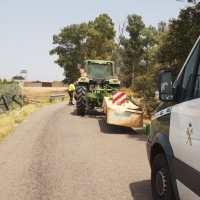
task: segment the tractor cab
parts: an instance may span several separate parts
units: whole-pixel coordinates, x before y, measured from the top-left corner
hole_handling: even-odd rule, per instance
[[[78,100],[77,103],[77,114],[80,115],[84,115],[85,111],[85,108],[88,106],[93,109],[93,108],[102,106],[104,96],[108,96],[109,95],[114,91],[119,90],[120,82],[117,77],[117,74],[119,74],[119,67],[115,69],[114,63],[113,61],[97,60],[86,60],[85,59],[83,67],[79,64],[78,63],[78,68],[80,72],[80,78],[78,78],[79,87],[77,93]]]
[[[85,68],[88,76],[92,78],[97,80],[100,79],[107,79],[114,76],[114,62],[110,61],[93,60],[86,60],[85,63]]]

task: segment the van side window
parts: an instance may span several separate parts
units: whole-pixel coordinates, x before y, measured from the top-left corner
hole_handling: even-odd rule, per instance
[[[194,69],[196,60],[199,47],[199,44],[198,44],[193,52],[193,53],[190,58],[186,66],[185,67],[183,80],[181,89],[180,94],[180,100],[183,101],[184,101],[189,98],[193,76]]]
[[[200,97],[200,64],[199,62],[198,70],[196,78],[194,92],[193,97]]]

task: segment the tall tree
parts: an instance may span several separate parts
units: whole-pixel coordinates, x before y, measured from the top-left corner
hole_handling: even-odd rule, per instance
[[[199,0],[187,0],[188,3],[192,3],[195,4],[199,2]],[[178,1],[184,2],[184,0],[175,0]]]
[[[88,32],[85,44],[87,48],[87,54],[88,58],[93,59],[101,59],[110,60],[112,55],[112,50],[116,49],[116,47],[114,39],[116,33],[114,29],[114,23],[113,23],[111,18],[106,14],[102,14],[93,21],[90,21],[88,24]]]
[[[12,77],[12,79],[17,80],[24,80],[24,77],[16,75],[17,76]]]
[[[125,31],[126,33],[127,17],[122,23],[118,22],[118,31],[119,35],[115,37],[116,45],[116,50],[112,50],[112,59],[110,59],[114,61],[116,66],[120,66],[121,68],[121,72],[123,73],[119,73],[118,76],[120,80],[124,80],[121,83],[126,82],[125,79],[132,77],[129,75],[131,74],[125,75],[123,75],[127,73],[122,69],[125,69],[124,61],[123,57],[124,53],[124,49],[122,45],[122,44],[124,37]]]
[[[67,78],[63,82],[69,83],[75,80],[80,76],[77,69],[77,63],[83,63],[83,59],[86,55],[88,59],[110,59],[112,55],[112,50],[116,48],[114,40],[115,34],[114,25],[111,19],[107,14],[103,14],[96,18],[95,20],[88,23],[74,24],[63,28],[59,34],[53,36],[53,44],[58,45],[50,51],[50,55],[58,54],[58,59],[54,62],[64,69],[64,74]]]
[[[167,23],[162,21],[158,23],[158,31],[159,33],[163,33],[164,31],[168,29]]]
[[[145,110],[150,117],[152,111],[157,106],[157,102],[155,100],[155,91],[157,87],[156,85],[157,85],[155,81],[155,71],[156,62],[157,62],[155,58],[155,49],[159,43],[159,32],[155,27],[149,26],[148,28],[144,28],[142,32],[143,46],[143,53],[141,56],[139,64],[138,62],[136,73],[137,71],[137,75],[133,81],[132,87],[133,91],[135,91],[137,97],[141,98],[145,106]]]
[[[161,37],[161,41],[159,46],[157,50],[157,55],[158,63],[160,63],[162,68],[164,68],[169,69],[173,71],[174,76],[178,76],[177,75],[186,59],[194,44],[200,34],[200,3],[197,4],[186,8],[181,10],[177,19],[174,19],[170,20],[169,25],[169,29],[162,34]]]
[[[86,36],[84,31],[86,24],[84,24],[78,25],[74,24],[61,29],[61,31],[58,35],[54,35],[53,38],[53,44],[55,44],[58,46],[56,47],[50,51],[50,55],[57,54],[59,58],[54,62],[57,64],[62,68],[64,69],[66,77],[65,82],[69,83],[75,80],[78,76],[77,63],[81,62],[81,60],[84,56],[84,51],[82,43],[83,43]]]
[[[128,26],[127,24],[126,30],[129,34],[129,38],[122,37],[122,44],[124,48],[123,56],[124,60],[124,66],[123,75],[126,76],[127,76],[126,83],[129,81],[131,85],[132,78],[133,79],[134,79],[136,70],[135,69],[140,60],[141,55],[143,54],[143,40],[141,36],[143,36],[141,34],[145,26],[142,20],[142,17],[135,14],[131,15],[128,15],[127,20]],[[131,73],[132,77],[128,75],[130,75]]]

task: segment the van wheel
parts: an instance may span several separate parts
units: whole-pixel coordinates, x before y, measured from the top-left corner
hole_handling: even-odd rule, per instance
[[[176,199],[174,193],[171,177],[167,161],[165,154],[159,154],[157,155],[156,155],[153,161],[151,175],[151,186],[153,198],[155,200],[174,200]]]

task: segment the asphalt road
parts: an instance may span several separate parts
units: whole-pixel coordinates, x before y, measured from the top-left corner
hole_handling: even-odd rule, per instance
[[[17,126],[16,131],[8,138],[0,144],[0,200],[133,200],[152,200],[150,186],[150,169],[146,153],[146,137],[143,129],[134,130],[130,128],[110,125],[106,124],[104,117],[101,111],[96,112],[87,112],[86,117],[76,116],[76,107],[68,106],[66,102],[62,102],[41,108],[35,113],[29,117],[27,121]]]

